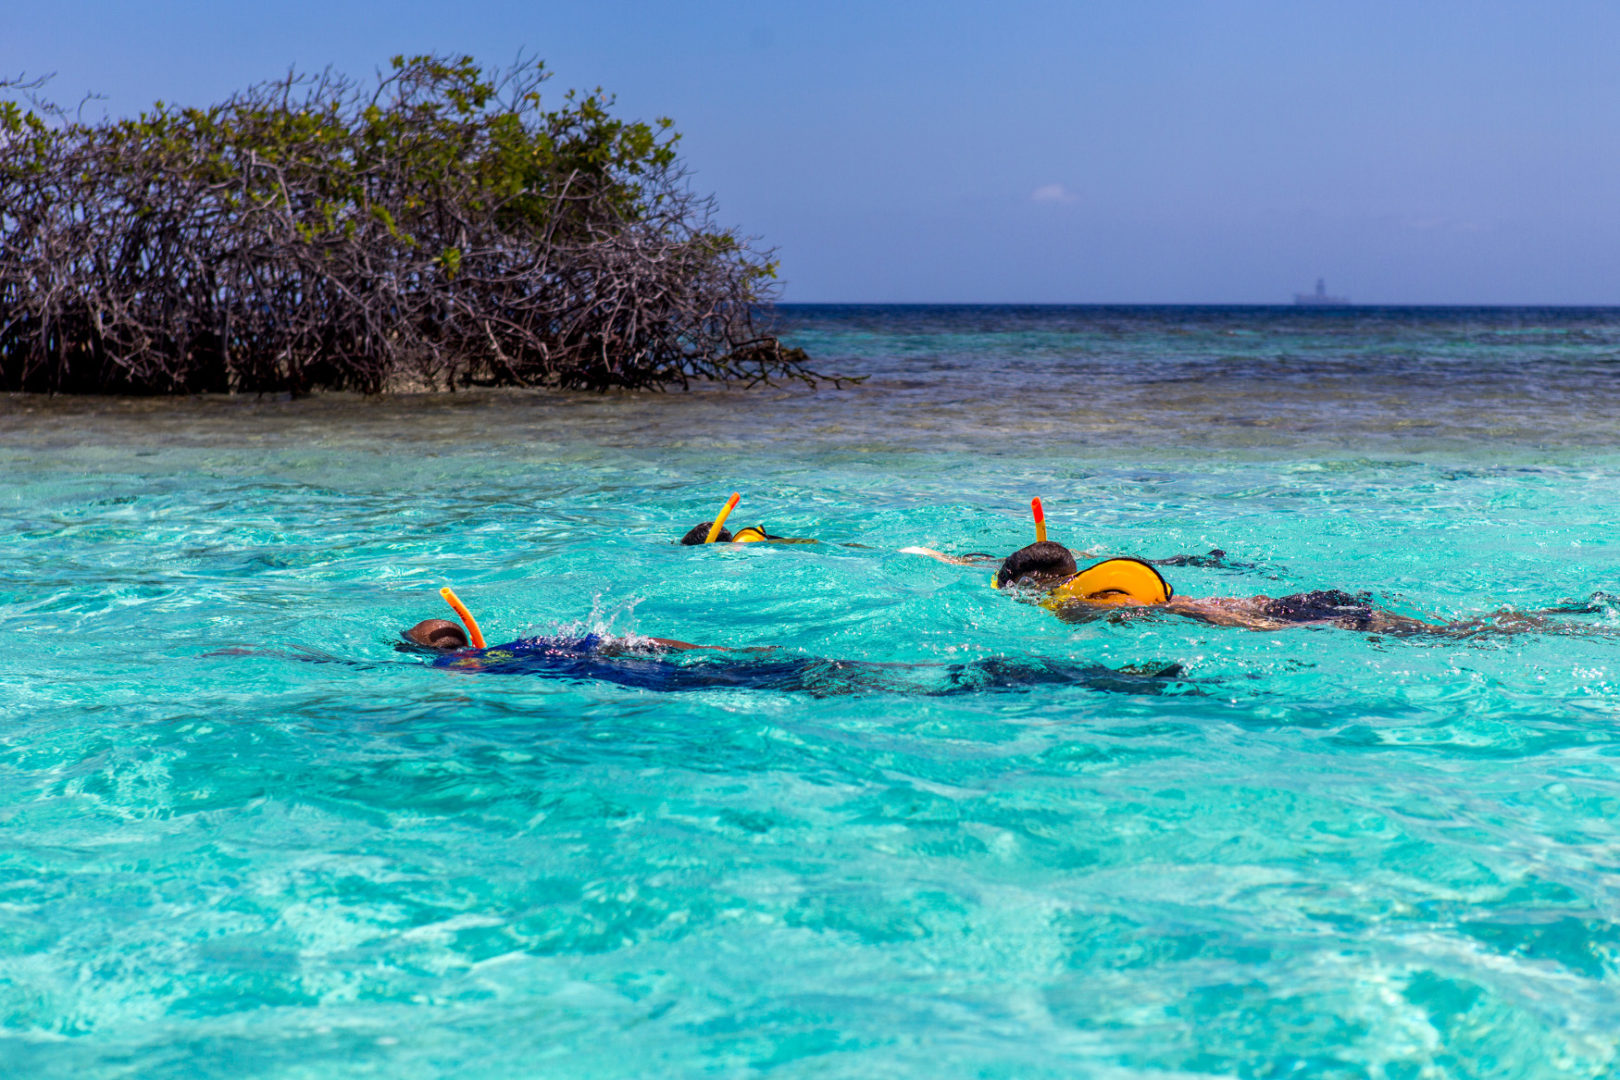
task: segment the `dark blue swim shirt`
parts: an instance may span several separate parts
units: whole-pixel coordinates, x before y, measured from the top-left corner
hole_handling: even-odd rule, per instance
[[[803,693],[818,697],[860,693],[896,693],[944,696],[992,691],[1019,691],[1041,686],[1069,685],[1127,693],[1163,693],[1181,673],[1178,665],[1161,665],[1145,670],[1117,671],[1100,665],[1053,659],[993,657],[956,665],[888,664],[804,657],[744,656],[709,651],[681,653],[592,634],[577,637],[547,636],[521,639],[481,650],[465,650],[434,659],[434,667],[479,674],[527,675],[609,683],[657,692],[680,692],[730,688]]]

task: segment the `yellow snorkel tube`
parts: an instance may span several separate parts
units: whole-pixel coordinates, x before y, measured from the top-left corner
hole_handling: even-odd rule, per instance
[[[1174,596],[1173,589],[1153,566],[1139,559],[1122,557],[1105,560],[1085,569],[1052,590],[1045,603],[1050,606],[1079,602],[1100,606],[1152,605],[1165,603]]]
[[[740,501],[740,493],[733,493],[712,524],[703,544],[711,544],[715,542],[726,520]]]
[[[449,586],[440,589],[441,596],[460,617],[468,632],[468,640],[473,647],[479,649],[485,649],[485,642],[477,623],[466,607]]]

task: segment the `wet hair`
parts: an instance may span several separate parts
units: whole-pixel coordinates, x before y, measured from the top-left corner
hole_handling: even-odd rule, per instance
[[[1039,541],[1016,551],[1005,559],[996,576],[996,586],[1001,589],[1010,583],[1045,585],[1054,585],[1075,575],[1079,570],[1071,552],[1061,545],[1050,541]]]
[[[700,545],[705,542],[709,530],[713,524],[712,520],[696,525],[681,538],[680,543],[684,545]],[[723,527],[716,536],[716,542],[727,543],[732,542],[734,535]]]
[[[451,652],[467,648],[469,643],[465,632],[459,624],[445,619],[430,619],[420,622],[403,633],[404,638],[411,643],[442,652]]]

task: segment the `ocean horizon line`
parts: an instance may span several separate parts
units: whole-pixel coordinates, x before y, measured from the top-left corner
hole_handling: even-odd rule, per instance
[[[1620,300],[1610,303],[1412,303],[1354,302],[1330,305],[1297,304],[1290,302],[1237,302],[1191,301],[1159,302],[1133,301],[794,301],[782,300],[773,305],[778,308],[972,308],[1135,309],[1153,310],[1176,309],[1271,310],[1307,312],[1315,314],[1370,311],[1375,310],[1454,311],[1507,310],[1620,311]]]

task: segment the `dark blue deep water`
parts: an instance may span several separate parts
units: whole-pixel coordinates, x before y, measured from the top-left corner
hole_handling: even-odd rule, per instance
[[[1578,309],[786,307],[783,328],[829,372],[870,376],[853,387],[593,396],[497,391],[436,397],[152,400],[0,399],[0,1077],[562,1077],[1609,1077],[1620,1068],[1620,310]],[[1342,588],[1419,619],[1484,621],[1475,636],[1394,638],[1320,626],[1256,632],[1161,616],[1074,625],[989,588],[989,568],[940,565],[902,547],[1005,553],[1030,541],[1030,496],[1044,498],[1052,537],[1077,549],[1158,558],[1225,550],[1224,563],[1164,568],[1179,595],[1243,597]],[[498,665],[442,667],[394,648],[400,628],[439,615],[451,583],[496,643],[533,635],[635,642],[646,634],[765,651],[662,657],[548,654]],[[822,543],[684,548],[672,541],[741,491],[734,521]],[[1576,607],[1516,634],[1510,615]]]

